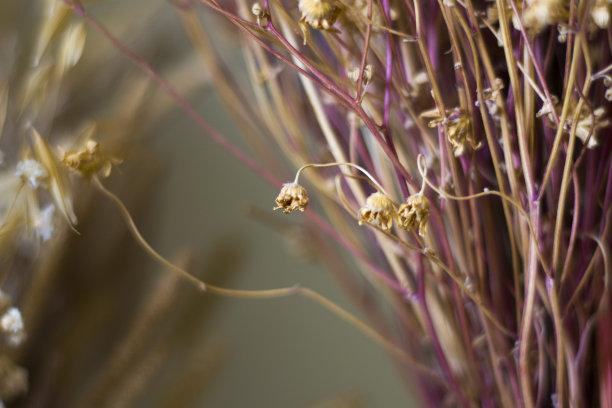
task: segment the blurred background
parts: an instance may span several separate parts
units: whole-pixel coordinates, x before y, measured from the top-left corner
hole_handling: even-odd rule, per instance
[[[73,180],[78,234],[57,223],[57,235],[43,245],[19,245],[2,259],[3,287],[22,309],[28,338],[24,345],[6,353],[27,372],[27,391],[7,401],[7,406],[319,407],[411,407],[408,389],[388,355],[376,343],[318,305],[301,297],[260,300],[228,299],[200,293],[147,256],[129,234],[117,209],[85,180]],[[312,288],[366,320],[329,270],[322,246],[335,253],[342,250],[301,228],[299,215],[286,216],[272,211],[277,191],[215,144],[156,84],[87,24],[87,39],[81,61],[42,95],[53,100],[53,109],[21,109],[20,103],[9,98],[7,121],[0,143],[7,169],[17,161],[26,139],[26,122],[33,123],[52,146],[67,144],[82,126],[95,122],[97,136],[122,163],[104,183],[125,202],[147,241],[162,254],[211,284],[238,289],[268,289],[299,284]],[[215,93],[205,61],[198,60],[173,5],[164,1],[97,1],[84,2],[85,9],[175,86],[210,123],[241,148],[249,150]],[[25,89],[32,80],[32,50],[39,45],[45,14],[54,1],[4,1],[0,3],[1,74],[11,89]],[[215,43],[216,52],[233,64],[242,64],[238,39],[228,36],[212,11],[196,6],[197,12]],[[80,18],[71,15],[61,24],[78,23]]]

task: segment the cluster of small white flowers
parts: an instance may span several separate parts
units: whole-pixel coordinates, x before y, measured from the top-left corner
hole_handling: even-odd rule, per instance
[[[20,311],[15,307],[10,307],[4,314],[0,319],[0,326],[2,330],[8,333],[14,334],[24,329],[22,317]]]
[[[48,204],[44,209],[40,210],[37,214],[33,216],[33,225],[36,232],[40,239],[44,242],[50,239],[54,230],[53,223],[53,216],[55,209],[54,204]]]
[[[25,336],[24,325],[21,313],[16,307],[10,307],[0,318],[0,329],[4,332],[7,337],[7,340],[10,345],[15,346],[19,345],[24,340]]]
[[[15,177],[19,177],[28,181],[32,188],[36,189],[48,175],[47,170],[37,161],[33,159],[26,159],[19,162],[16,167]]]

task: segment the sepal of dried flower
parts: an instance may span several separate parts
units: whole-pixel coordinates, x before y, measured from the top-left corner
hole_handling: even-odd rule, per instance
[[[430,206],[427,198],[422,193],[411,195],[405,203],[401,204],[398,211],[398,223],[400,227],[408,231],[410,231],[418,229],[418,233],[420,236],[424,236],[426,227],[430,214],[429,210]]]
[[[536,117],[540,118],[541,117],[546,117],[550,125],[554,124],[554,117],[553,112],[559,111],[559,100],[555,95],[551,95],[551,99],[553,106],[547,101],[545,101],[540,110],[536,113]]]
[[[379,192],[377,192],[370,195],[367,199],[365,204],[366,205],[359,209],[359,225],[363,225],[365,223],[370,223],[378,226],[385,231],[391,229],[395,215],[395,207],[392,200],[385,195]]]
[[[299,23],[304,39],[304,44],[306,44],[309,37],[308,26],[320,30],[330,30],[344,8],[342,4],[337,0],[300,0],[298,6],[301,16]]]
[[[584,143],[588,141],[587,148],[591,149],[596,147],[598,145],[597,134],[600,130],[609,126],[611,121],[605,116],[605,109],[601,107],[595,108],[592,113],[588,108],[583,106],[576,126],[576,136]],[[589,135],[591,135],[589,140]]]
[[[100,146],[98,142],[92,140],[88,140],[82,149],[66,151],[61,151],[61,162],[71,169],[77,172],[82,176],[88,178],[100,172],[104,178],[110,175],[113,165],[117,165],[121,163],[120,159],[104,155],[100,152]]]
[[[291,183],[287,183],[283,185],[280,192],[275,201],[277,205],[273,210],[282,209],[285,214],[288,214],[295,210],[298,210],[302,212],[306,209],[309,201],[307,190],[299,184],[293,182]]]

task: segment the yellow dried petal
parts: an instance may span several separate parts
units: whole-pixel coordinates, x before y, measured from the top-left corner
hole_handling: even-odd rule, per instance
[[[63,37],[58,53],[58,67],[57,71],[60,76],[75,65],[81,57],[83,52],[86,40],[87,34],[84,22],[78,22],[80,23],[73,24],[69,27]]]
[[[43,64],[45,65],[40,65],[29,70],[25,82],[25,86],[23,94],[23,98],[21,101],[20,109],[23,113],[24,108],[29,105],[32,105],[34,110],[36,111],[46,96],[49,85],[53,79],[52,75],[53,71],[53,66],[49,64]]]
[[[0,137],[2,133],[6,119],[6,117],[8,106],[8,101],[9,87],[8,82],[3,82],[5,83],[0,84]]]
[[[44,53],[52,41],[54,41],[63,30],[68,23],[71,12],[70,8],[64,5],[61,0],[46,0],[45,19],[42,26],[35,49],[34,56],[34,65],[38,65]]]
[[[65,175],[61,173],[57,165],[57,160],[48,144],[33,127],[32,131],[34,142],[34,149],[36,156],[39,161],[47,170],[49,174],[49,189],[57,207],[69,223],[73,226],[77,224],[77,219],[73,209],[72,202],[71,192],[68,187],[69,183]]]

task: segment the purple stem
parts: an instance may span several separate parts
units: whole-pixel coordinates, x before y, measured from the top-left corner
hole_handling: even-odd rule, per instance
[[[469,403],[462,391],[460,386],[453,374],[447,360],[435,329],[428,307],[426,299],[425,276],[425,272],[422,261],[420,257],[418,264],[418,299],[425,321],[426,326],[432,341],[436,354],[441,365],[442,370],[446,378],[450,383],[451,387],[459,400],[460,404],[465,408],[469,408]]]
[[[393,68],[393,57],[391,35],[387,32],[386,39],[386,56],[385,79],[384,105],[383,118],[383,128],[386,141],[393,153],[393,154],[397,156],[397,152],[391,136],[389,125],[390,115],[390,107],[391,97],[390,93],[391,85],[391,80]],[[409,195],[406,178],[395,168],[399,181],[399,185],[403,195],[406,199]],[[390,11],[389,0],[383,0],[383,8],[387,22],[390,26]]]
[[[522,37],[524,41],[524,46],[525,46],[532,61],[539,81],[544,92],[548,103],[553,107],[551,96],[545,79],[541,69],[539,61],[537,60],[524,27],[522,23],[521,19],[517,19],[519,26],[519,30]],[[516,16],[522,15],[519,13],[514,0],[510,0],[510,3],[514,12]],[[552,113],[555,123],[558,128],[559,125],[559,118],[556,111],[553,108]]]

